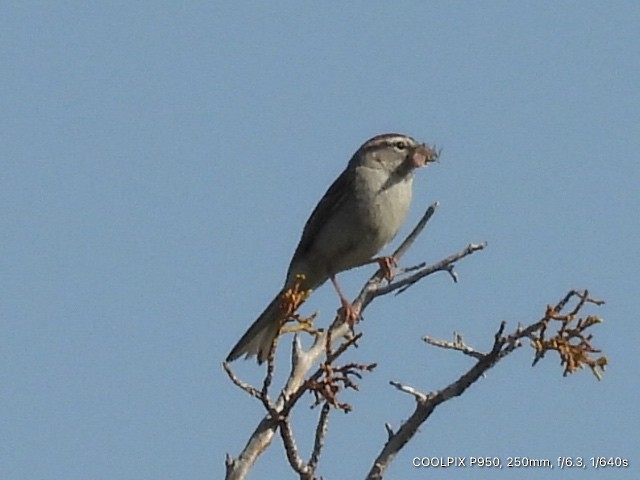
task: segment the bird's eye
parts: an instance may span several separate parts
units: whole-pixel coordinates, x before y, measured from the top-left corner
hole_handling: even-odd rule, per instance
[[[406,143],[403,141],[396,141],[394,145],[396,149],[401,150],[399,151],[404,151],[407,147]]]

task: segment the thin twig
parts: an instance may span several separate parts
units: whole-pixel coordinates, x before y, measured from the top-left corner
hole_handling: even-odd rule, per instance
[[[450,349],[462,352],[464,354],[472,357],[478,359],[482,358],[486,353],[481,352],[465,344],[465,343],[461,335],[454,333],[454,341],[446,341],[432,338],[428,336],[423,336],[423,341],[429,344],[437,347],[446,349]]]
[[[225,371],[233,383],[240,388],[246,392],[250,395],[260,400],[262,396],[261,392],[249,384],[239,379],[231,369],[229,362],[223,362],[223,367]]]
[[[409,249],[425,228],[427,224],[439,206],[439,202],[435,202],[429,206],[419,221],[410,233],[395,251],[392,256],[396,259],[401,258]]]
[[[422,268],[411,275],[386,285],[379,286],[372,294],[375,297],[382,296],[397,290],[401,293],[405,291],[424,277],[440,271],[445,271],[449,273],[455,282],[457,282],[457,276],[453,271],[454,264],[461,259],[487,247],[487,242],[483,242],[479,244],[470,244],[464,249],[430,266]]]
[[[315,471],[317,466],[324,443],[328,427],[328,420],[331,409],[329,403],[325,402],[321,410],[315,434],[313,450],[308,464],[311,471]]]
[[[290,465],[301,476],[308,474],[308,468],[304,463],[304,462],[299,455],[289,420],[284,416],[279,423],[279,428],[285,449],[286,455]]]
[[[390,384],[399,390],[403,392],[411,395],[415,397],[416,401],[420,402],[424,402],[428,399],[428,395],[410,386],[405,385],[398,382],[393,381],[389,381]]]

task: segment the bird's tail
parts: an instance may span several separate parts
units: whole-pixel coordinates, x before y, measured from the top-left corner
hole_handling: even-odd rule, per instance
[[[282,290],[276,296],[240,339],[230,352],[226,359],[227,362],[233,361],[245,354],[245,359],[256,355],[258,363],[261,364],[268,358],[272,345],[278,334],[282,320],[281,302]]]

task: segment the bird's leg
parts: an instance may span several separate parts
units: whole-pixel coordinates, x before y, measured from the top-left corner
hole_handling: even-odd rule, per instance
[[[361,317],[359,309],[355,308],[344,295],[336,280],[335,276],[331,274],[330,279],[340,299],[342,307],[345,313],[346,321],[352,329],[355,324]]]

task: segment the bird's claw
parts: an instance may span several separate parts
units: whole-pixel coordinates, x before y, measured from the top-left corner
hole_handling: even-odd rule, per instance
[[[393,269],[397,267],[397,261],[393,255],[388,256],[384,256],[377,259],[377,262],[383,274],[383,278],[390,284],[394,277]]]

